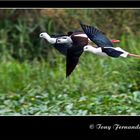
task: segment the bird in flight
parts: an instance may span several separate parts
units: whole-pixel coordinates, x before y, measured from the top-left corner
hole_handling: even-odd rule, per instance
[[[89,45],[85,46],[83,51],[87,51],[101,56],[108,56],[116,58],[121,57],[126,57],[131,56],[135,57],[140,58],[140,55],[132,54],[126,51],[119,47],[114,47],[112,43],[102,32],[103,31],[101,31],[94,27],[82,24],[81,22],[80,24],[83,30],[90,40],[92,41],[97,45],[95,46]]]
[[[90,51],[89,45],[87,45],[93,41],[87,36],[87,34],[82,31],[74,31],[72,32],[68,32],[67,35],[53,35],[51,36],[46,33],[47,32],[40,33],[40,37],[45,39],[45,40],[51,44],[53,44],[55,48],[56,49],[62,54],[66,56],[66,77],[68,77],[73,71],[78,63],[79,59],[79,58],[84,51],[84,50],[87,51],[86,47],[87,49],[87,46]],[[109,41],[112,43],[116,43],[121,41],[117,40],[114,39]]]
[[[74,31],[72,32],[73,31],[69,32],[65,35],[51,35],[51,36],[46,32],[39,33],[41,34],[39,36],[49,43],[54,45],[55,50],[56,49],[62,54],[66,56],[67,54],[67,50],[73,46],[73,44],[78,44],[82,43],[80,42],[82,39],[86,41],[84,42],[89,42],[87,43],[91,42],[91,41],[86,34],[82,31]],[[117,43],[121,41],[119,40],[118,40],[112,39],[111,42],[113,43]]]

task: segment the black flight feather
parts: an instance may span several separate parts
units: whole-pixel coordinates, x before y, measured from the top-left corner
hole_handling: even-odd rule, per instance
[[[79,58],[83,52],[83,47],[82,46],[78,47],[76,46],[74,46],[72,47],[67,50],[66,65],[66,77],[67,77],[72,73],[76,66],[79,60]]]
[[[62,54],[66,56],[67,55],[67,51],[71,46],[72,48],[72,44],[67,44],[69,43],[65,44],[67,43],[63,44],[54,44],[55,49],[56,49]]]
[[[123,52],[116,50],[113,48],[107,48],[103,47],[102,50],[102,52],[105,52],[108,56],[115,57],[119,57],[122,53],[123,55]]]
[[[111,41],[105,36],[103,32],[94,27],[82,24],[81,22],[80,24],[82,28],[85,33],[90,39],[91,40],[99,47],[113,47],[113,45]]]

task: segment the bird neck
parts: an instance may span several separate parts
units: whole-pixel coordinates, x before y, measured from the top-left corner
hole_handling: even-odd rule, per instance
[[[47,32],[44,37],[50,44],[55,44],[56,42],[56,38],[51,38],[49,34],[48,36]]]

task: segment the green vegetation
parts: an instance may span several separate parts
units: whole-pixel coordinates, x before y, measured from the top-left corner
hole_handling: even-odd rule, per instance
[[[61,9],[27,10],[6,9],[1,11],[0,18],[1,19],[0,26],[0,115],[140,115],[140,59],[134,58],[126,58],[128,59],[121,58],[117,59],[100,57],[86,52],[81,56],[79,64],[68,79],[65,78],[65,57],[55,50],[51,45],[47,44],[39,38],[39,32],[47,31],[49,34],[60,33],[65,33],[70,30],[75,29],[80,29],[77,19],[82,19],[83,23],[94,25],[103,30],[111,38],[120,39],[121,43],[115,44],[132,53],[140,54],[140,31],[138,28],[140,25],[140,10],[111,10],[103,9],[105,10],[81,9]]]

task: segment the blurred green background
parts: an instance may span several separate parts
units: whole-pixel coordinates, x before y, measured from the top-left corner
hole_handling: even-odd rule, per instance
[[[84,53],[80,58],[79,64],[71,75],[69,79],[65,79],[65,57],[55,50],[52,45],[48,44],[39,38],[39,34],[44,31],[52,34],[67,33],[68,31],[80,29],[81,30],[78,20],[80,20],[85,24],[95,26],[107,34],[107,36],[112,39],[119,39],[122,41],[116,45],[132,53],[140,54],[140,9],[0,9],[0,115],[140,115],[140,60],[136,58],[120,58],[116,59],[111,57],[105,58],[88,53]]]

